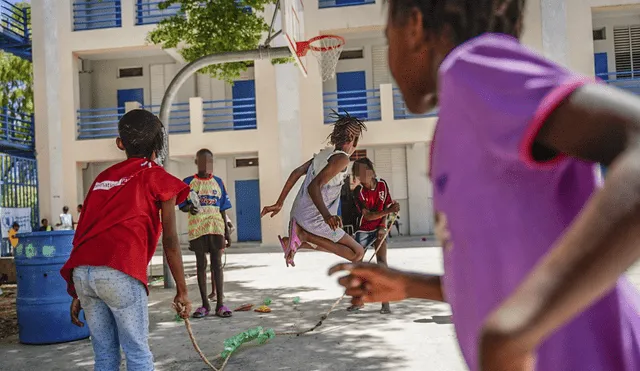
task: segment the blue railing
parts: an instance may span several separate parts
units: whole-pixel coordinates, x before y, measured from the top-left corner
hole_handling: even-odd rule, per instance
[[[185,103],[174,103],[170,112],[169,133],[172,134],[179,134],[190,133],[190,110],[189,103],[187,102]],[[145,106],[140,107],[147,110],[157,115],[161,114],[160,113],[160,109],[161,105],[149,105]]]
[[[136,9],[136,25],[141,25],[154,24],[158,23],[164,19],[178,14],[182,6],[178,3],[171,4],[165,9],[160,9],[159,6],[164,1],[142,0],[137,0]]]
[[[375,4],[376,0],[318,0],[319,9],[340,7],[353,6],[372,4]]]
[[[370,89],[366,90],[359,90],[332,92],[327,92],[323,93],[324,111],[324,122],[328,124],[333,122],[331,116],[332,110],[341,113],[346,112],[355,117],[365,120],[372,121],[381,120],[381,110],[380,93],[379,89]]]
[[[606,82],[610,85],[626,90],[636,95],[640,95],[640,71],[631,71],[627,72],[617,72],[601,74],[595,75]]]
[[[256,108],[256,101],[254,96],[249,98],[229,99],[222,100],[204,101],[203,105],[204,131],[246,130],[257,129]]]
[[[109,28],[121,27],[122,23],[121,0],[86,0],[84,1],[75,1],[73,4],[73,19],[74,31],[89,30]]]
[[[31,208],[31,223],[34,228],[39,224],[38,209],[38,180],[37,163],[35,159],[16,156],[0,153],[0,207],[13,208]]]
[[[398,120],[401,119],[426,118],[427,117],[437,117],[438,113],[437,109],[425,114],[412,114],[407,108],[402,95],[399,88],[393,88],[393,93],[394,119]]]
[[[29,114],[22,114],[13,112],[5,106],[0,111],[0,145],[19,149],[32,150],[34,147],[35,140],[33,115]]]
[[[30,19],[30,7],[22,8],[18,7],[8,0],[2,0],[0,3],[0,24],[3,33],[13,38],[19,42],[28,42],[31,40]]]
[[[114,107],[115,108],[79,109],[77,113],[78,139],[91,139],[110,138],[117,137],[118,133],[118,122],[124,111],[124,107]]]

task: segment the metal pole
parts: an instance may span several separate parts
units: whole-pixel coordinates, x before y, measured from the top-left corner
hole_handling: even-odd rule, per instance
[[[168,163],[169,155],[169,142],[168,129],[170,117],[170,111],[172,103],[180,88],[189,78],[199,70],[205,67],[216,64],[254,60],[282,58],[290,57],[291,53],[288,47],[277,47],[273,48],[262,48],[255,50],[218,53],[202,57],[184,66],[176,75],[171,82],[164,95],[161,105],[159,118],[165,126],[164,145],[163,153],[158,157],[162,164],[166,167]],[[168,267],[165,255],[163,253],[163,262],[164,288],[175,288],[175,283]]]

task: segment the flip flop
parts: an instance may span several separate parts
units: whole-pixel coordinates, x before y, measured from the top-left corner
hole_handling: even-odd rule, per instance
[[[216,312],[216,316],[223,318],[227,318],[232,317],[232,312],[224,305],[219,308],[218,308]]]
[[[236,312],[240,312],[249,311],[253,308],[253,304],[244,304],[234,310]]]
[[[196,309],[197,310],[193,313],[192,317],[198,319],[196,318],[201,318],[205,317],[209,315],[210,311],[208,310],[204,307],[200,307]]]
[[[392,313],[390,307],[388,303],[384,304],[383,303],[381,310],[380,309],[380,314],[390,314]]]
[[[295,265],[291,259],[288,259],[288,257],[290,253],[291,250],[290,250],[289,246],[285,245],[283,238],[279,235],[278,234],[278,238],[284,253],[285,260],[288,268],[291,263],[294,267]]]
[[[290,263],[295,268],[294,257],[298,248],[303,244],[299,237],[296,231],[298,225],[295,219],[291,219],[290,232],[289,249],[285,257],[287,260],[287,267]]]
[[[254,310],[255,312],[264,313],[270,313],[271,311],[271,310],[268,306],[264,305],[262,305]]]
[[[356,306],[358,305],[352,305],[346,309],[348,310],[346,311],[351,312],[357,312],[364,308],[364,305]]]

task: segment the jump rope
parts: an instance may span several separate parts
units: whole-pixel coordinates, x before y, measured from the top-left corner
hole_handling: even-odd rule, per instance
[[[196,352],[203,361],[211,370],[218,371],[223,371],[227,364],[232,354],[242,343],[256,339],[262,344],[272,337],[279,336],[301,336],[312,332],[319,328],[346,296],[346,293],[336,300],[336,301],[314,326],[302,331],[276,332],[272,330],[264,331],[260,328],[247,336],[242,337],[237,345],[230,350],[226,350],[215,358],[214,361],[222,359],[224,360],[219,369],[213,366],[201,350],[194,336],[189,318],[184,318],[185,327],[191,342]],[[367,263],[371,263],[374,258],[388,236],[391,229],[397,218],[397,213],[393,213],[383,238],[379,239],[378,244],[373,254]],[[172,304],[181,313],[184,307]],[[225,266],[226,264],[226,252],[225,255]]]

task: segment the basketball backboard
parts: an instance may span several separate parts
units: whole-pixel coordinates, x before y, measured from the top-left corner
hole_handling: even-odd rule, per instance
[[[298,66],[305,77],[307,76],[307,72],[306,57],[298,57],[297,43],[300,42],[306,41],[304,22],[304,6],[302,0],[281,0],[280,9],[282,24],[282,29],[288,46],[296,60]]]

